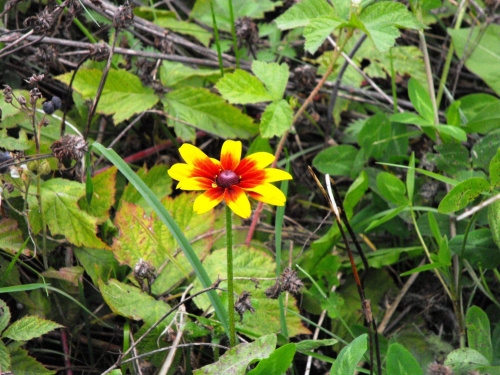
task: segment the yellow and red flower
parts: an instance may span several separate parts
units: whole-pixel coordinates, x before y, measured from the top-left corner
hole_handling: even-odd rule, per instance
[[[252,154],[241,160],[242,142],[229,140],[224,142],[221,152],[220,161],[209,157],[198,148],[190,144],[184,144],[180,147],[179,151],[185,163],[176,163],[167,171],[172,178],[179,181],[177,188],[182,190],[199,191],[206,191],[195,199],[193,210],[199,214],[206,213],[224,200],[231,210],[243,218],[248,218],[251,213],[250,203],[247,197],[246,193],[256,200],[278,206],[283,206],[286,200],[281,190],[270,183],[293,178],[289,173],[275,168],[265,168],[273,162],[275,158],[272,154],[265,152],[259,152]]]

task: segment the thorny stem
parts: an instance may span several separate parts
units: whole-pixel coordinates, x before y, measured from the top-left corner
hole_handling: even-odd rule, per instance
[[[228,306],[230,342],[230,347],[236,346],[235,318],[234,305],[234,293],[233,266],[233,247],[232,218],[232,212],[228,205],[226,205],[226,228],[227,250],[227,266],[228,302]]]

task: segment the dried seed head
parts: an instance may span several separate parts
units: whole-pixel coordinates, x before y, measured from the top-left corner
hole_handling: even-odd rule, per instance
[[[26,100],[25,96],[21,95],[19,95],[17,99],[19,103],[23,106],[27,104],[27,98]]]
[[[54,141],[50,148],[54,156],[58,159],[60,163],[70,160],[74,160],[79,161],[83,158],[88,150],[88,145],[84,138],[80,136],[75,135],[65,134],[60,140]]]
[[[90,59],[91,59],[98,62],[107,60],[109,57],[110,52],[109,48],[106,44],[102,43],[100,44],[93,44],[89,46],[89,55]]]
[[[13,100],[12,93],[12,89],[10,86],[6,85],[4,85],[3,93],[5,102],[9,104],[12,103],[12,98]]]
[[[293,294],[299,293],[300,288],[304,286],[303,285],[302,281],[298,278],[297,273],[295,270],[291,270],[291,268],[287,267],[281,275],[281,284],[283,291],[287,291]]]
[[[156,268],[150,263],[141,258],[134,267],[133,275],[136,280],[140,285],[143,291],[150,292],[152,283],[154,282],[157,276],[156,273]],[[147,284],[144,282],[147,281]]]
[[[266,289],[266,291],[264,292],[267,298],[274,299],[278,299],[278,298],[282,291],[281,285],[279,280],[276,280],[276,283],[272,286]]]
[[[259,38],[259,31],[258,27],[254,21],[248,16],[243,17],[239,18],[235,21],[235,28],[236,34],[238,41],[239,46],[241,46],[243,41],[245,41],[250,44],[254,44],[258,42]]]
[[[243,320],[243,315],[246,311],[250,311],[252,314],[256,312],[252,305],[250,297],[251,297],[251,293],[246,291],[243,291],[236,302],[234,308],[236,312],[240,315],[240,322],[244,321]]]
[[[52,170],[48,161],[47,160],[43,160],[40,164],[38,168],[38,173],[41,175],[46,175],[51,173],[52,171]]]
[[[132,23],[134,16],[132,9],[129,3],[128,2],[122,6],[119,6],[116,11],[113,18],[113,24],[116,29],[120,29],[128,27],[132,25]]]
[[[294,76],[294,81],[299,91],[304,92],[308,92],[312,90],[316,85],[316,68],[312,67],[308,65],[304,65],[298,67],[293,70]]]
[[[450,367],[435,362],[428,365],[428,374],[431,375],[451,375],[452,371]]]
[[[30,104],[32,105],[36,105],[37,100],[41,99],[43,97],[41,92],[40,92],[38,88],[34,87],[30,92]]]

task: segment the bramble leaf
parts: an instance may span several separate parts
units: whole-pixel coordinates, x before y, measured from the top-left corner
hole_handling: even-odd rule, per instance
[[[342,22],[339,18],[332,16],[326,16],[322,17],[313,18],[306,27],[304,31],[304,36],[306,40],[305,44],[305,48],[309,53],[314,54],[323,43],[326,39]]]
[[[58,328],[62,328],[63,326],[57,323],[35,316],[26,316],[14,322],[3,332],[2,336],[16,341],[27,341],[41,336],[49,332]]]
[[[23,245],[24,241],[22,235],[22,231],[18,227],[18,221],[8,218],[4,218],[0,220],[0,249],[15,253],[21,249]]]
[[[269,63],[254,60],[252,67],[252,71],[259,80],[263,82],[266,87],[268,92],[272,97],[275,102],[283,99],[289,76],[289,68],[287,64]]]
[[[40,363],[33,358],[29,356],[27,351],[20,348],[16,348],[10,351],[11,361],[11,365],[9,369],[13,374],[20,375],[53,375],[57,372],[46,369],[41,363]]]
[[[321,0],[304,0],[297,3],[275,20],[276,23],[280,29],[284,30],[308,25],[313,18],[328,16],[335,16],[335,10],[327,1]]]
[[[98,224],[105,222],[109,217],[109,211],[115,202],[116,184],[116,175],[117,169],[114,167],[96,175],[91,179],[94,187],[93,195],[90,206],[89,206],[86,198],[79,200],[79,206],[90,215],[95,216],[98,220]]]
[[[264,138],[271,138],[274,136],[281,136],[291,127],[293,118],[293,111],[286,100],[282,99],[282,100],[269,104],[262,115],[260,127],[261,129],[261,136]]]
[[[227,74],[219,80],[216,86],[222,97],[232,103],[241,104],[265,102],[274,100],[270,92],[266,89],[261,81],[256,77],[245,71],[237,69],[234,73]]]

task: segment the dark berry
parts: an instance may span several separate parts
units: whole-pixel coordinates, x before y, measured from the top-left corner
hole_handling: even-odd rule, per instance
[[[55,110],[54,106],[52,102],[49,101],[42,104],[44,105],[42,106],[43,110],[47,115],[51,115],[53,114]]]
[[[234,171],[228,170],[221,172],[221,174],[216,178],[216,182],[218,186],[224,188],[228,188],[239,183],[239,178]]]
[[[62,104],[62,102],[60,98],[56,96],[54,96],[51,101],[55,109],[55,110],[59,110],[61,108]]]

